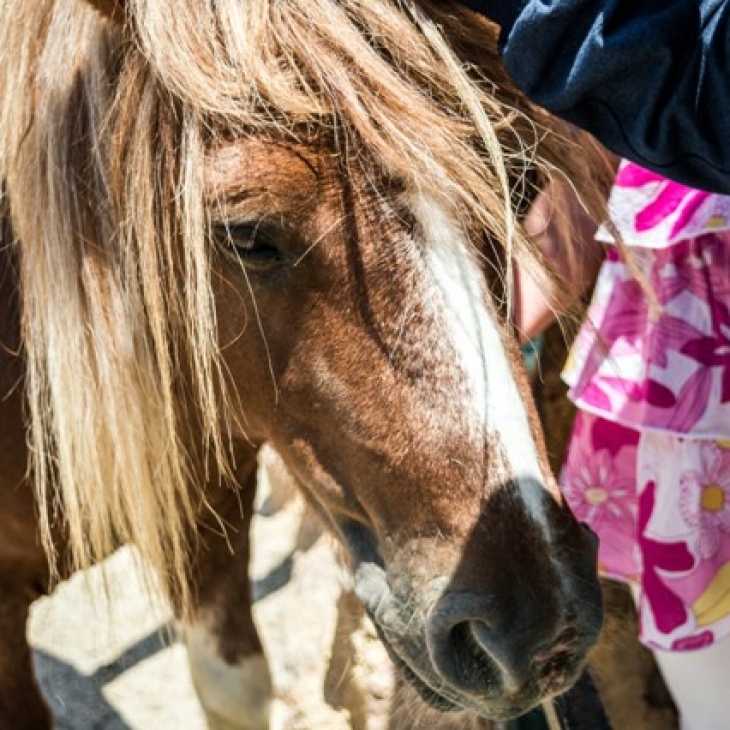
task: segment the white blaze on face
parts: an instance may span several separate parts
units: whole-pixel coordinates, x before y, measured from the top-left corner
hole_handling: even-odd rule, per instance
[[[423,196],[416,199],[413,210],[425,240],[428,265],[444,309],[443,316],[448,328],[445,336],[450,339],[457,361],[467,380],[470,401],[468,405],[486,434],[497,434],[503,447],[510,476],[519,481],[530,479],[543,484],[543,478],[524,400],[516,383],[495,314],[489,307],[484,274],[476,258],[476,252],[459,227],[435,202]],[[541,522],[539,509],[528,501],[533,516]]]

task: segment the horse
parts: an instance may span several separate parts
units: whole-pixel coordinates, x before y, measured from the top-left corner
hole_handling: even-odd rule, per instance
[[[193,678],[212,729],[261,730],[268,726],[271,681],[251,615],[247,570],[257,451],[270,443],[345,552],[356,591],[403,679],[435,708],[499,719],[514,717],[567,688],[577,677],[602,623],[594,540],[564,506],[551,474],[509,319],[513,264],[544,266],[521,229],[520,216],[536,190],[553,178],[569,179],[590,204],[604,195],[603,155],[590,140],[533,107],[512,87],[498,61],[496,28],[456,4],[382,0],[125,0],[5,0],[0,9],[0,484],[0,725],[18,730],[46,730],[53,722],[35,683],[24,628],[30,602],[72,571],[91,565],[125,542],[135,544],[183,623]]]

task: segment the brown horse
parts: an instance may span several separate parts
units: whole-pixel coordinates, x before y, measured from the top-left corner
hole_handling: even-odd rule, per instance
[[[550,175],[569,175],[588,196],[601,193],[591,173],[602,161],[589,142],[530,108],[509,85],[496,59],[494,29],[456,5],[328,0],[106,0],[5,0],[0,9],[0,472],[0,726],[18,730],[47,728],[52,723],[33,681],[24,628],[29,601],[49,588],[49,579],[100,559],[122,542],[133,541],[160,578],[184,623],[194,679],[213,728],[266,728],[271,686],[250,611],[247,540],[258,448],[269,441],[346,550],[357,592],[402,674],[434,706],[499,719],[519,714],[571,684],[600,627],[601,609],[592,542],[561,502],[550,473],[503,303],[514,255],[525,266],[536,265],[515,214]]]

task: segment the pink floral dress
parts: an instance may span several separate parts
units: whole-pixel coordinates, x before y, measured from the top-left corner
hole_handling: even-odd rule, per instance
[[[655,649],[686,650],[707,646],[730,634],[730,198],[693,190],[624,161],[619,170],[610,201],[611,220],[630,252],[631,266],[625,263],[606,228],[598,236],[609,244],[592,303],[564,374],[579,412],[561,480],[563,492],[578,518],[588,522],[601,538],[599,560],[605,574],[636,583],[640,589],[641,640]]]

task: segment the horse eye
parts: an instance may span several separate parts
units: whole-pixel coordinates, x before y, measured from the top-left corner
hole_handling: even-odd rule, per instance
[[[230,256],[235,256],[237,260],[252,269],[265,270],[278,266],[285,262],[286,258],[276,242],[276,231],[266,224],[259,221],[248,223],[224,223],[213,225],[213,237],[223,252]]]

